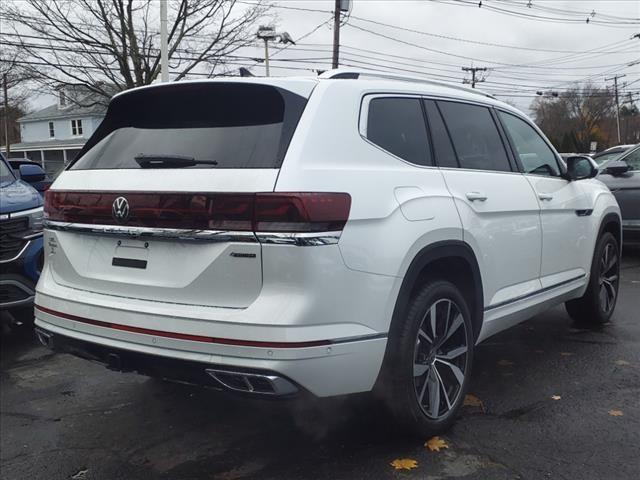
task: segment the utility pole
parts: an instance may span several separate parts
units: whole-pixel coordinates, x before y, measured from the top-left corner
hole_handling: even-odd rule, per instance
[[[9,121],[9,117],[8,94],[8,82],[7,75],[5,72],[3,75],[3,83],[4,105],[4,131],[6,150],[6,158],[8,159],[10,156],[9,127],[8,125]]]
[[[279,40],[280,43],[287,44],[296,44],[288,32],[276,32],[274,26],[265,26],[263,25],[259,27],[257,34],[257,38],[264,40],[265,52],[265,73],[268,78],[270,76],[269,55],[269,46],[268,48],[269,41]]]
[[[168,59],[168,44],[167,21],[167,0],[160,0],[161,42],[161,82],[169,82]]]
[[[616,105],[616,111],[617,131],[618,143],[622,142],[621,141],[620,123],[619,114],[619,106],[618,83],[618,79],[627,76],[624,74],[620,75],[616,75],[612,77],[606,78],[605,77],[605,81],[613,80],[614,82],[615,97]]]
[[[475,88],[476,83],[484,82],[486,80],[483,78],[476,78],[476,73],[479,72],[483,71],[487,71],[487,67],[462,67],[462,71],[467,72],[471,72],[472,76],[472,78],[470,81],[466,79],[463,80],[463,83],[467,84],[471,84],[472,88]]]
[[[332,68],[334,69],[338,68],[339,64],[339,52],[340,34],[341,12],[341,0],[335,0],[334,12],[333,39],[333,51]]]

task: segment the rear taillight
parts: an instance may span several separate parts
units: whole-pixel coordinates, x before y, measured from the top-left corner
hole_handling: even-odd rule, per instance
[[[185,229],[247,231],[262,232],[322,232],[342,230],[349,216],[351,197],[346,193],[311,193],[307,192],[289,193],[185,193],[93,192],[70,192],[49,190],[45,194],[45,215],[48,220],[72,223]],[[114,212],[114,202],[120,197],[125,198],[128,204],[127,215],[118,219]]]

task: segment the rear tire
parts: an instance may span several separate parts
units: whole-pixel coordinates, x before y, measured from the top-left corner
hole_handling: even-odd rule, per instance
[[[605,232],[597,242],[592,263],[588,287],[584,295],[577,299],[566,302],[565,307],[571,318],[578,323],[595,326],[604,324],[609,321],[614,311],[618,295],[620,268],[620,249],[617,241],[611,233]]]
[[[403,430],[423,437],[442,433],[452,425],[463,402],[471,373],[474,341],[470,310],[465,299],[458,288],[450,282],[436,279],[425,284],[411,299],[404,322],[392,329],[389,340],[389,350],[381,384],[382,395],[395,420]]]

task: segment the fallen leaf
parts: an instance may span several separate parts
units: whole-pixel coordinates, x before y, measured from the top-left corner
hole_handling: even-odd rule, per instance
[[[551,399],[556,400],[556,401],[561,399],[562,397],[558,395],[553,395],[552,394]]]
[[[76,480],[81,480],[85,478],[87,473],[88,473],[88,469],[83,469],[81,470],[80,470],[75,474],[71,476],[71,479]]]
[[[510,366],[514,365],[514,363],[508,360],[501,360],[497,362],[498,367],[499,366],[506,367],[506,366]]]
[[[616,365],[623,366],[630,365],[630,363],[629,362],[625,360],[619,359],[620,360],[616,360],[615,363]]]
[[[563,356],[571,356],[575,354],[571,352],[570,352],[560,352],[560,355]]]
[[[619,416],[623,416],[623,412],[619,410],[611,410],[608,412],[610,416],[618,417]]]
[[[445,440],[437,436],[434,436],[425,443],[425,447],[426,447],[431,451],[439,451],[442,449],[447,449],[450,447],[449,446]]]
[[[466,406],[475,407],[479,407],[484,410],[484,405],[482,401],[477,397],[471,394],[466,394],[464,400],[463,405]]]
[[[393,460],[390,464],[394,469],[399,470],[411,470],[417,468],[418,464],[416,460],[404,458],[405,459],[397,459]]]

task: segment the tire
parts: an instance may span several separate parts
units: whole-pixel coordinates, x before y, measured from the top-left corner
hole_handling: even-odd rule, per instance
[[[458,288],[450,282],[436,279],[425,284],[411,299],[403,322],[392,327],[389,348],[379,392],[391,413],[394,421],[406,432],[424,437],[442,433],[452,425],[464,400],[471,372],[474,339],[470,311],[466,301]],[[435,311],[436,336],[434,336],[431,320]],[[446,341],[441,341],[449,335]]]
[[[579,298],[565,303],[566,310],[572,319],[578,323],[595,326],[601,325],[608,322],[613,314],[618,296],[620,269],[620,249],[617,241],[611,233],[605,232],[599,238],[595,249],[591,267],[589,283],[585,294]]]

